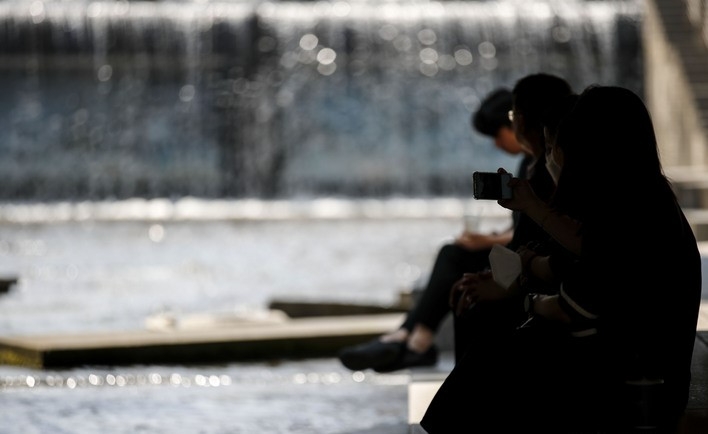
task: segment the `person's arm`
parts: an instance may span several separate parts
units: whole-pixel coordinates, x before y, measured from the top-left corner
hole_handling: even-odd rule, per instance
[[[555,295],[534,295],[530,304],[530,315],[535,315],[565,324],[569,331],[576,336],[588,336],[597,333],[597,324],[599,316],[597,305],[598,297],[595,291],[589,291],[586,280],[577,275],[568,281],[566,280],[561,286],[559,294]]]
[[[549,256],[540,255],[533,250],[524,245],[518,248],[517,251],[521,258],[523,275],[529,276],[533,276],[540,279],[545,282],[553,282],[556,277],[553,269],[551,265],[551,261]]]
[[[465,273],[462,278],[453,284],[449,298],[449,304],[455,314],[459,316],[473,305],[479,302],[491,302],[498,301],[512,297],[516,294],[517,289],[514,284],[508,288],[504,288],[494,281],[491,271],[485,271],[474,273]]]
[[[539,200],[534,202],[525,211],[537,224],[560,244],[574,254],[579,255],[581,250],[582,238],[579,234],[581,224],[577,221],[564,214],[559,213],[554,210],[549,205]]]
[[[581,224],[568,216],[554,211],[549,205],[536,196],[531,187],[528,181],[517,178],[513,178],[509,183],[513,190],[513,197],[509,199],[498,200],[498,204],[508,209],[524,212],[531,218],[560,244],[568,250],[577,255],[580,255],[581,239],[579,232]]]
[[[528,266],[529,272],[533,275],[537,277],[545,282],[553,282],[556,277],[550,264],[550,256],[540,256],[536,255],[530,259]]]
[[[513,237],[513,228],[510,228],[505,231],[500,233],[484,234],[468,232],[468,231],[463,232],[460,236],[455,239],[454,244],[458,245],[468,250],[488,250],[495,244],[507,245]]]
[[[567,314],[561,307],[559,301],[559,295],[542,295],[540,294],[535,296],[529,314],[541,316],[546,319],[558,321],[567,324],[571,322],[571,318]]]

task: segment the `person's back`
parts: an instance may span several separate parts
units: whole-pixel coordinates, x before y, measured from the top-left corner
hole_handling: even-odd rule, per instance
[[[573,117],[578,121],[564,126],[569,154],[569,167],[564,167],[562,177],[575,178],[576,189],[557,193],[582,198],[576,205],[583,218],[582,266],[576,282],[567,282],[567,297],[593,314],[607,378],[611,382],[600,397],[612,403],[611,396],[621,396],[624,381],[649,381],[657,384],[665,426],[673,424],[688,400],[690,367],[701,295],[701,261],[695,238],[669,183],[662,173],[650,116],[639,97],[624,88],[598,87],[587,90]],[[626,412],[626,401],[613,402],[617,412],[612,418],[621,420]],[[617,386],[616,394],[606,392]]]
[[[690,378],[690,367],[701,293],[701,261],[695,237],[662,170],[650,116],[640,98],[626,89],[600,86],[587,89],[570,122],[562,127],[559,143],[573,144],[564,148],[567,164],[563,169],[557,195],[577,200],[574,206],[577,213],[583,215],[582,265],[576,279],[564,283],[565,299],[593,314],[592,319],[579,320],[575,324],[591,324],[597,335],[600,357],[598,361],[604,369],[605,388],[597,389],[600,396],[617,411],[609,416],[613,423],[626,415],[626,401],[613,401],[609,398],[622,396],[625,381],[646,381],[662,384],[654,390],[661,390],[663,425],[672,425],[686,404]]]
[[[616,270],[624,276],[609,291],[625,291],[607,315],[606,326],[611,333],[618,333],[610,343],[612,352],[622,351],[626,364],[624,376],[632,380],[644,378],[663,382],[666,394],[664,406],[674,407],[674,412],[681,412],[687,403],[690,380],[690,369],[702,286],[700,253],[688,222],[678,206],[673,200],[672,192],[666,191],[661,195],[656,195],[654,203],[643,203],[644,209],[627,212],[626,216],[637,215],[638,219],[620,218],[618,224],[638,224],[642,229],[632,241],[631,249],[634,253],[631,262],[637,266],[631,268],[621,267],[628,262],[626,254],[622,255],[617,248],[610,255],[610,264],[617,264]],[[666,417],[677,418],[676,414],[669,413]]]

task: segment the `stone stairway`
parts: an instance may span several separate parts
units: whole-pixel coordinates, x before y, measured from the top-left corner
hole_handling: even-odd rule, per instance
[[[643,41],[645,57],[645,88],[646,100],[652,114],[657,132],[665,172],[673,180],[679,199],[700,241],[708,240],[708,4],[699,0],[650,0],[645,3],[646,7],[643,30]]]

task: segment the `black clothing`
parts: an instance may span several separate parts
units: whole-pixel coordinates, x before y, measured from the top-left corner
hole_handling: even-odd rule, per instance
[[[489,268],[489,256],[491,249],[472,251],[453,243],[442,246],[438,252],[426,286],[412,308],[407,314],[401,327],[411,332],[417,324],[423,324],[436,333],[442,322],[450,312],[449,299],[451,288],[465,273],[475,273]],[[380,344],[377,339],[360,345],[342,348],[338,356],[341,362],[350,369],[356,370],[370,368],[380,372],[387,372],[404,367],[433,365],[437,360],[437,353],[434,345],[427,353],[420,355],[407,350],[407,346]],[[490,312],[489,315],[480,315],[480,328],[492,332],[510,324],[514,325],[518,322],[514,320],[502,320],[504,312]],[[531,172],[530,168],[535,160],[527,154],[519,163],[517,177],[527,179]],[[458,343],[458,333],[455,331],[455,351],[456,357],[463,354],[470,339],[463,339]],[[521,223],[529,219],[518,212],[512,212],[513,228],[526,227],[528,223]],[[514,230],[514,239],[520,237]],[[528,232],[522,228],[521,234]]]
[[[530,217],[524,213],[518,212],[514,233],[512,240],[506,247],[512,250],[516,249],[531,242],[542,242],[550,238],[548,234]],[[547,170],[545,166],[545,157],[534,161],[530,161],[526,169],[526,178],[534,192],[540,199],[547,203],[550,202],[555,186],[554,182]]]
[[[477,352],[484,351],[484,341],[495,341],[500,339],[503,341],[529,318],[523,307],[523,300],[527,293],[546,294],[558,294],[560,284],[564,276],[571,272],[574,268],[577,260],[577,256],[568,251],[548,235],[542,240],[538,241],[530,241],[526,244],[539,255],[549,257],[555,279],[551,282],[546,282],[539,278],[525,275],[518,294],[508,298],[492,302],[475,304],[465,313],[454,317],[455,347],[456,362],[459,362],[462,356],[471,349]]]
[[[478,303],[462,315],[453,317],[454,327],[455,357],[457,363],[467,351],[475,347],[480,340],[490,340],[503,339],[516,329],[526,318],[522,302],[517,298],[510,298],[505,300],[489,303]],[[533,245],[535,250],[542,247],[547,250],[541,253],[550,254],[555,251],[564,250],[530,217],[524,213],[519,213],[516,220],[513,237],[506,247],[512,250],[516,250],[520,247]],[[545,158],[534,161],[530,159],[525,171],[526,178],[537,196],[544,201],[549,202],[555,185],[545,166]]]
[[[598,357],[611,386],[625,380],[662,379],[665,424],[671,425],[685,408],[689,395],[690,369],[702,288],[701,260],[695,237],[669,186],[661,184],[639,200],[618,199],[611,209],[617,211],[610,216],[600,211],[587,218],[584,227],[582,260],[579,271],[563,285],[560,298],[561,306],[573,319],[573,332],[586,334],[595,329],[600,344]]]
[[[606,209],[598,209],[583,219],[583,244],[580,259],[564,280],[559,295],[560,305],[572,319],[569,325],[537,319],[537,327],[516,329],[503,339],[475,341],[475,351],[467,354],[458,362],[433,399],[421,422],[429,434],[467,432],[492,433],[523,432],[568,433],[574,428],[597,429],[612,433],[623,432],[636,421],[628,420],[633,403],[628,401],[628,382],[646,379],[664,381],[655,392],[657,405],[652,415],[663,433],[671,432],[688,400],[691,361],[701,294],[701,261],[695,238],[684,215],[667,186],[661,185],[634,203],[615,197]]]
[[[464,273],[472,273],[482,271],[489,267],[489,257],[490,249],[471,251],[455,244],[446,244],[439,250],[427,284],[412,310],[408,312],[402,327],[411,332],[416,323],[423,324],[433,331],[437,331],[442,321],[450,311],[449,302],[449,295],[453,284],[461,278]],[[525,221],[529,219],[521,213],[515,211],[512,216],[514,231],[514,239],[518,240],[531,229],[524,229],[531,226]],[[516,176],[524,179],[528,178],[534,158],[527,154],[520,162],[517,171]],[[517,235],[516,228],[522,224],[521,235]]]
[[[569,334],[558,328],[540,324],[528,329],[517,329],[502,338],[494,339],[481,339],[475,342],[475,351],[464,354],[438,390],[421,421],[421,426],[430,434],[452,434],[461,433],[498,434],[535,432],[547,434],[568,434],[561,428],[574,421],[588,420],[585,412],[592,414],[592,401],[580,403],[568,399],[569,394],[581,389],[588,389],[587,380],[583,384],[568,381],[576,368],[587,372],[592,365],[594,352],[581,347],[574,358],[569,350],[574,343]]]
[[[416,324],[423,324],[433,331],[437,331],[442,321],[450,312],[449,299],[450,291],[454,283],[461,278],[464,273],[470,273],[480,271],[489,267],[489,249],[477,251],[471,251],[455,244],[446,244],[439,250],[427,284],[413,308],[407,315],[402,327],[411,332]]]
[[[433,331],[437,331],[442,321],[450,311],[449,298],[451,287],[466,273],[475,273],[489,268],[489,249],[478,251],[471,251],[454,244],[447,244],[440,249],[427,284],[415,306],[408,314],[401,328],[411,331],[417,322],[423,324]],[[490,339],[510,333],[525,317],[518,300],[510,300],[502,302],[479,305],[461,317],[454,316],[455,356],[457,360],[480,338]],[[516,176],[522,179],[527,179],[537,196],[544,200],[549,201],[554,188],[554,183],[545,166],[543,158],[536,160],[532,155],[526,155],[519,164]],[[513,250],[530,242],[545,242],[551,238],[535,221],[523,213],[514,212],[512,216],[514,231],[512,239],[506,246]]]

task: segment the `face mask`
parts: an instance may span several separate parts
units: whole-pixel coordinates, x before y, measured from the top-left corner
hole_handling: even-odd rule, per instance
[[[558,180],[562,169],[562,167],[557,164],[551,155],[547,157],[545,164],[546,168],[547,169],[555,184],[558,184]]]

